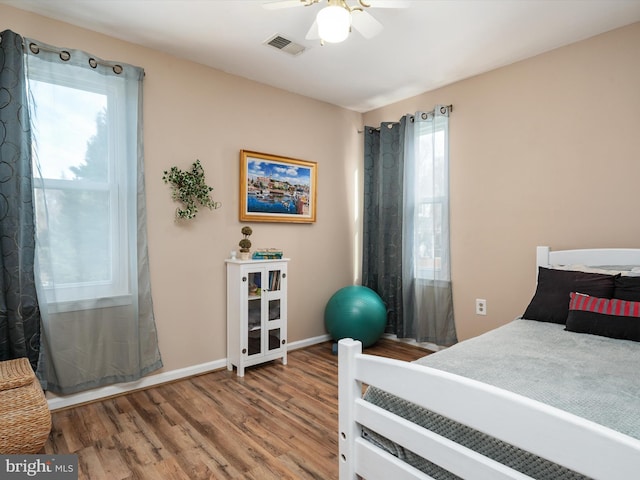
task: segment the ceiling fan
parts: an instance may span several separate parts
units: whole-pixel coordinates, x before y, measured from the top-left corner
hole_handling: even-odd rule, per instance
[[[304,38],[308,40],[319,39],[323,42],[338,43],[346,39],[352,28],[362,34],[366,39],[370,39],[382,31],[383,25],[365,10],[369,8],[405,8],[409,6],[409,0],[355,0],[356,4],[351,6],[344,0],[327,0],[327,5],[319,11],[314,22]],[[280,0],[266,3],[262,6],[267,9],[279,9],[304,6],[308,7],[319,3],[324,0]]]

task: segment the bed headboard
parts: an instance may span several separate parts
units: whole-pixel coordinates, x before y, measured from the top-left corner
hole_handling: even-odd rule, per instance
[[[640,249],[620,249],[614,248],[563,250],[553,251],[547,246],[537,246],[536,262],[536,266],[565,265],[607,266],[618,265],[629,265],[640,266]]]

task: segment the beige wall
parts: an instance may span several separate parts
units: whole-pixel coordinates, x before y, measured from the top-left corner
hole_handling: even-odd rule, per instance
[[[139,65],[145,69],[145,140],[149,243],[155,311],[165,371],[225,358],[225,259],[240,239],[238,215],[239,150],[243,148],[319,162],[318,220],[314,225],[252,224],[254,246],[281,246],[292,260],[290,265],[289,342],[324,335],[323,310],[328,297],[340,287],[352,283],[359,269],[360,221],[355,198],[361,195],[361,115],[92,32],[0,5],[1,26],[55,45],[87,50],[101,57]],[[367,113],[364,124],[372,125],[439,104],[454,104],[450,134],[454,303],[459,338],[468,338],[505,323],[523,312],[535,287],[534,248],[543,243],[559,249],[598,246],[640,247],[640,224],[638,220],[640,163],[640,24],[636,24]],[[173,165],[187,166],[198,157],[203,164],[215,198],[223,203],[223,209],[203,212],[192,224],[176,225],[168,187],[161,182],[162,171]],[[488,299],[488,316],[474,315],[474,298]]]
[[[130,63],[144,68],[144,131],[150,265],[153,297],[161,351],[166,371],[226,358],[226,289],[224,260],[242,237],[239,219],[239,150],[246,149],[318,162],[318,199],[317,222],[312,225],[254,223],[252,239],[254,246],[281,247],[291,259],[289,279],[289,343],[325,334],[323,315],[325,303],[334,291],[354,281],[352,243],[357,230],[354,215],[354,175],[361,158],[361,139],[356,133],[362,122],[360,114],[223,73],[204,66],[66,24],[0,5],[2,27],[53,45],[86,50],[102,58]],[[213,197],[224,205],[217,211],[202,211],[193,222],[182,225],[174,223],[175,204],[171,201],[169,187],[162,182],[162,172],[174,164],[185,168],[199,158],[205,169],[207,183],[214,187]]]
[[[555,249],[593,247],[640,247],[640,23],[617,30],[364,114],[365,125],[376,125],[383,120],[396,120],[404,114],[432,108],[434,104],[453,104],[450,126],[451,187],[451,238],[455,316],[459,338],[468,338],[505,323],[523,312],[535,288],[535,245],[548,245]],[[476,316],[474,312],[475,297],[487,299],[488,316]]]

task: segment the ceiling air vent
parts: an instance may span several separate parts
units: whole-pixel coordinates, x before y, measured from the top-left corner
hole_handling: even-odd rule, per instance
[[[305,47],[299,44],[297,44],[286,38],[278,34],[277,34],[265,41],[264,44],[267,45],[294,56],[298,55],[304,51]]]

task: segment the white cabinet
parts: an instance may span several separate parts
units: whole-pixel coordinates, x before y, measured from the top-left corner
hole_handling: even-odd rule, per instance
[[[265,260],[244,260],[226,259],[227,269],[227,367],[230,371],[236,365],[238,376],[244,376],[245,367],[281,358],[283,364],[287,364],[287,263],[289,259]]]

